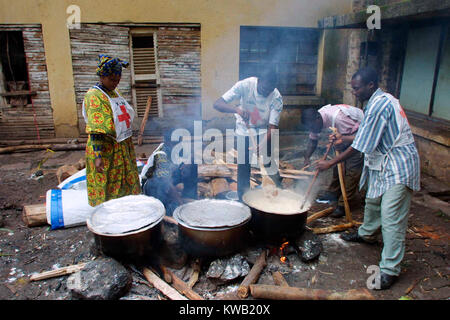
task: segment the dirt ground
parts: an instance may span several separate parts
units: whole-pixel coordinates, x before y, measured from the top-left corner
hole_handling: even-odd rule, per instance
[[[44,176],[38,180],[30,178],[32,172],[49,153],[35,152],[0,155],[0,213],[3,223],[0,230],[0,300],[71,300],[71,295],[67,289],[65,276],[42,281],[29,282],[29,276],[34,273],[92,260],[96,256],[93,247],[93,236],[85,226],[56,230],[50,230],[49,226],[28,228],[22,220],[23,205],[44,203],[46,191],[57,186],[56,169],[65,164],[73,164],[84,157],[84,151],[56,152],[40,166],[44,171]],[[370,291],[376,299],[395,300],[405,297],[415,300],[448,300],[450,296],[450,275],[449,252],[450,234],[449,217],[437,210],[412,202],[406,244],[406,252],[402,265],[402,273],[398,282],[388,291]],[[339,238],[339,233],[319,235],[323,245],[323,250],[318,260],[310,263],[303,263],[300,268],[286,266],[283,273],[290,286],[343,291],[349,289],[366,288],[366,281],[370,275],[366,269],[371,265],[378,265],[382,244],[381,240],[374,245],[346,243]],[[155,300],[161,298],[156,289],[146,286],[137,273],[133,275],[132,294]],[[200,281],[194,288],[207,299],[217,298],[217,288],[208,283]],[[343,223],[344,219],[333,219],[328,217],[315,222],[314,227]],[[269,272],[264,272],[257,283],[268,284],[273,283]],[[147,144],[137,148],[137,153],[144,152],[149,155],[152,147]],[[362,221],[362,213],[360,209],[353,213],[356,220]],[[319,210],[324,205],[316,205],[311,211]],[[299,258],[293,255],[288,257],[292,261]]]

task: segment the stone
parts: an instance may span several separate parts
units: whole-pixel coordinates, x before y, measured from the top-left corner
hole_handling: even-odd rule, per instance
[[[229,258],[223,258],[215,260],[211,263],[207,272],[206,275],[209,279],[213,279],[219,282],[224,283],[230,282],[238,278],[246,276],[250,270],[250,266],[244,257],[240,254],[237,254]]]
[[[91,262],[87,263],[85,267],[80,271],[73,274],[67,279],[67,287],[70,291],[74,299],[87,300],[116,300],[123,296],[130,290],[132,283],[132,276],[125,267],[115,260],[111,258],[106,257],[104,258],[100,258]]]
[[[305,230],[300,238],[295,242],[302,252],[300,257],[303,262],[308,262],[318,258],[322,250],[323,246],[321,241],[318,236],[309,230]]]

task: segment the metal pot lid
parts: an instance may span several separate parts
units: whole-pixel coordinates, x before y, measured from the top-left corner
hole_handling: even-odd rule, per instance
[[[163,203],[159,200],[153,197],[142,195],[131,195],[120,198],[107,201],[97,206],[92,215],[87,222],[93,232],[101,234],[121,234],[141,229],[149,226],[153,224],[155,225],[162,220],[165,214],[165,209]]]
[[[215,228],[234,227],[250,220],[251,216],[251,212],[249,207],[239,202],[228,200],[205,199],[191,202],[183,205],[175,209],[173,216],[180,224],[195,228]]]

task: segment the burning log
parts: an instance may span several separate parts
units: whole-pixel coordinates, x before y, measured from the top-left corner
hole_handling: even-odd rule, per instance
[[[189,300],[184,296],[182,295],[176,290],[171,286],[161,279],[153,272],[147,268],[144,268],[143,273],[145,277],[151,285],[157,289],[170,299],[173,300]]]
[[[367,289],[355,289],[339,292],[327,290],[301,288],[272,285],[250,284],[250,289],[251,295],[256,298],[278,300],[374,300],[374,298]]]
[[[204,299],[189,287],[189,285],[179,278],[171,271],[167,268],[163,266],[160,266],[164,276],[164,280],[168,283],[172,284],[175,289],[185,296],[192,300],[204,300]]]
[[[238,296],[243,299],[248,297],[249,293],[249,286],[257,281],[262,271],[267,264],[266,260],[267,252],[265,249],[258,258],[248,274],[244,279],[240,285],[238,289]]]

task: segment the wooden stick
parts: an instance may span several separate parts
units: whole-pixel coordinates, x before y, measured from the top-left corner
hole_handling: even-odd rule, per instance
[[[195,260],[192,264],[193,273],[192,274],[188,282],[188,285],[191,289],[195,285],[198,280],[201,269],[201,263],[200,259],[195,259]]]
[[[81,150],[85,149],[86,145],[84,144],[45,144],[41,145],[28,145],[12,146],[1,148],[0,149],[0,154],[5,154],[17,152],[29,152],[39,150],[43,150],[50,149],[54,151],[62,151]]]
[[[338,168],[338,173],[340,185],[344,203],[346,221],[348,222],[352,222],[353,221],[352,216],[349,205],[348,200],[345,184],[344,179],[344,170],[343,163],[341,162],[337,164]],[[336,150],[335,149],[336,156],[338,156],[340,151]]]
[[[300,210],[302,210],[309,196],[312,189],[312,187],[316,180],[318,176],[319,172],[318,168],[315,172],[314,176],[309,186],[308,187],[307,191],[300,207]],[[329,151],[330,151],[332,146],[334,145],[334,141],[330,143],[329,143],[326,151],[322,159],[320,160],[325,160],[328,155]]]
[[[151,105],[152,99],[152,98],[150,95],[148,98],[146,107],[143,119],[140,127],[137,144],[140,146],[141,144],[142,146],[143,138],[143,134],[148,117]]]
[[[374,298],[368,290],[364,288],[339,292],[328,290],[314,289],[269,285],[251,284],[250,287],[251,295],[255,298],[279,300],[374,300]]]
[[[285,287],[289,287],[289,285],[286,280],[283,276],[279,271],[274,271],[276,272],[272,272],[272,276],[275,284],[281,286]]]
[[[243,299],[248,297],[249,293],[249,285],[255,283],[258,279],[262,271],[267,264],[266,259],[267,254],[267,250],[264,250],[258,258],[248,274],[244,279],[240,285],[238,289],[238,296]]]
[[[192,300],[205,300],[189,287],[187,283],[186,283],[175,275],[174,273],[164,266],[160,266],[160,267],[163,272],[164,276],[164,280],[168,283],[172,284],[172,285],[178,292]]]
[[[23,212],[22,217],[23,221],[27,227],[32,227],[41,226],[47,224],[46,208],[46,204],[44,203],[45,204],[25,205],[23,208]]]
[[[156,274],[149,269],[148,268],[144,268],[143,273],[145,277],[151,285],[157,289],[171,300],[189,300],[168,284],[157,276]]]
[[[163,219],[166,222],[171,224],[178,225],[178,222],[172,217],[168,216],[164,216]]]
[[[289,169],[280,169],[280,171],[281,173],[297,175],[303,175],[312,176],[316,174],[313,172],[303,170]]]
[[[334,208],[332,207],[328,207],[330,208],[325,209],[313,214],[308,217],[307,216],[307,221],[306,223],[308,224],[322,217],[327,215],[332,212],[333,212]]]
[[[30,281],[38,281],[61,276],[66,275],[77,272],[83,269],[87,263],[80,263],[80,264],[68,266],[48,271],[33,275],[30,277]]]
[[[356,225],[352,222],[343,224],[340,225],[336,225],[328,227],[320,228],[312,228],[313,232],[316,234],[321,234],[337,232],[345,230],[351,228]]]

